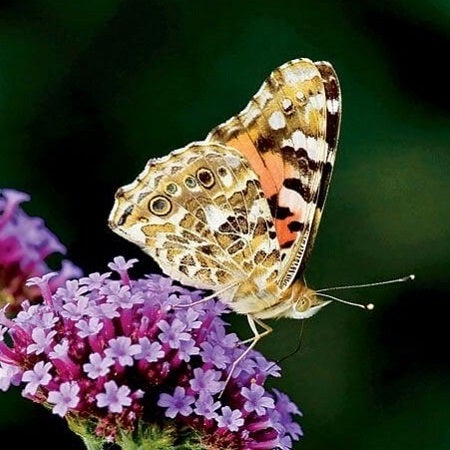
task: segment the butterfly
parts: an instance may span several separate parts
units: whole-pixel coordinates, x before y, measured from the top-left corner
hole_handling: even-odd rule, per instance
[[[210,297],[217,297],[237,313],[246,315],[253,334],[247,351],[272,330],[263,320],[284,317],[298,319],[309,318],[331,301],[323,298],[305,284],[302,277],[315,240],[329,186],[336,154],[341,118],[341,92],[337,74],[330,63],[303,58],[292,60],[275,69],[241,112],[215,128],[203,140],[191,143],[161,158],[149,160],[141,174],[132,183],[118,189],[108,223],[112,230],[137,245],[157,262],[164,273],[183,284],[214,292]]]

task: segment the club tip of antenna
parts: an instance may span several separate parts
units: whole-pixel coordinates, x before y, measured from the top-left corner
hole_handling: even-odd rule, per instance
[[[407,276],[408,279],[412,281],[413,280],[415,280],[415,274],[411,274],[411,276],[410,274],[408,278]]]
[[[368,303],[370,304],[365,305],[365,308],[368,310],[373,310],[375,307],[376,306],[372,303]]]

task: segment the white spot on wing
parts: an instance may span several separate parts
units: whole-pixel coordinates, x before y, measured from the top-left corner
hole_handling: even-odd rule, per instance
[[[285,98],[282,102],[282,106],[284,110],[287,110],[292,107],[292,102],[289,98]]]
[[[297,130],[292,133],[292,140],[294,149],[297,150],[300,148],[302,148],[306,149],[307,143],[306,144],[307,139],[305,135],[302,131],[298,130]]]
[[[327,100],[327,110],[332,114],[336,114],[339,110],[339,101],[336,99],[331,99]]]
[[[233,183],[233,178],[229,172],[227,170],[227,173],[223,176],[220,177],[221,182],[222,182],[225,187],[230,187]]]
[[[313,66],[302,66],[300,67],[293,66],[287,67],[284,71],[284,76],[286,81],[290,84],[294,84],[305,81],[313,79],[318,74],[318,70]]]
[[[269,122],[269,126],[274,130],[282,129],[286,126],[286,122],[283,114],[279,111],[275,111],[270,117],[268,121]]]
[[[282,187],[279,193],[279,202],[280,206],[284,206],[295,205],[295,208],[301,211],[305,211],[308,204],[298,192]],[[300,217],[299,221],[305,220],[305,217]]]
[[[324,94],[317,94],[317,95],[309,97],[308,101],[315,109],[319,109],[320,110],[324,106],[325,98]]]
[[[215,231],[217,231],[222,224],[226,222],[229,214],[213,205],[207,205],[204,209],[206,216],[209,228]]]
[[[298,91],[296,94],[296,98],[300,101],[303,102],[305,99],[306,98],[305,95],[302,91]]]
[[[299,130],[297,130],[292,133],[292,138],[291,142],[295,150],[302,148],[306,150],[308,156],[311,160],[318,161],[322,159],[326,151],[326,142],[322,139],[316,139],[315,137],[309,136],[307,137],[304,133]]]

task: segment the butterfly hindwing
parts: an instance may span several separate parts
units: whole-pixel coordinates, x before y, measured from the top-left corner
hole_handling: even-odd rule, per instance
[[[120,189],[116,195],[116,202],[110,217],[110,226],[118,233],[141,247],[144,251],[152,256],[166,274],[183,283],[199,288],[217,290],[235,284],[252,277],[261,288],[278,276],[279,251],[273,221],[258,178],[243,155],[235,149],[226,147],[222,144],[199,142],[175,151],[163,158],[149,161],[145,169],[134,182]]]
[[[249,163],[258,176],[273,218],[280,248],[280,270],[278,283],[281,288],[287,287],[298,272],[303,269],[311,249],[320,219],[322,209],[330,179],[339,129],[340,111],[340,92],[336,74],[327,62],[314,63],[307,59],[298,59],[289,62],[273,71],[246,107],[237,115],[212,130],[206,140],[213,142],[220,142],[237,149],[248,159]]]

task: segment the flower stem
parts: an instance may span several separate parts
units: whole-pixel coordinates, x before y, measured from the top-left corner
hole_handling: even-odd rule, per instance
[[[87,450],[102,450],[105,440],[98,437],[91,433],[89,430],[88,424],[83,421],[68,416],[66,417],[69,429],[81,438]]]
[[[103,448],[104,441],[103,440],[101,441],[97,439],[84,436],[80,436],[80,437],[83,441],[86,447],[86,450],[102,450]]]

